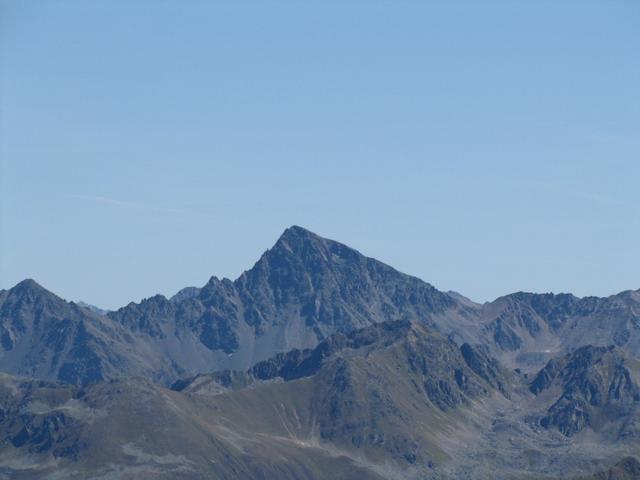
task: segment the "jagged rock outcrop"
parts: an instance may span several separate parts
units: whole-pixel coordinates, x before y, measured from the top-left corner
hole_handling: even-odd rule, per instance
[[[537,294],[520,292],[502,297],[478,309],[483,327],[483,344],[494,346],[493,352],[505,363],[532,371],[540,368],[553,356],[587,345],[605,346],[614,345],[621,347],[635,357],[640,359],[640,291],[627,291],[605,298],[591,297],[579,298],[569,294]]]
[[[640,414],[640,388],[637,381],[639,370],[637,361],[631,359],[615,346],[605,347],[584,346],[574,352],[550,361],[535,377],[531,383],[530,389],[536,396],[554,388],[559,394],[539,421],[544,428],[556,428],[565,435],[571,436],[588,427],[597,430],[609,426],[612,421],[625,420],[617,432],[617,437],[639,433],[630,431],[630,417]]]

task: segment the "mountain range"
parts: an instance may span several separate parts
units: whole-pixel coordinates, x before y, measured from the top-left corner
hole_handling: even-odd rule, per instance
[[[30,279],[0,293],[0,409],[0,478],[310,478],[505,479],[638,478],[640,447],[640,291],[628,291],[605,298],[517,292],[480,305],[455,292],[445,292],[344,245],[295,226],[288,229],[252,268],[233,281],[213,277],[201,288],[187,287],[170,298],[158,295],[109,312],[63,300]]]

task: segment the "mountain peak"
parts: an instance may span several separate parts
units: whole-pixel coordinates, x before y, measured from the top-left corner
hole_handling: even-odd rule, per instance
[[[281,236],[283,238],[294,236],[299,237],[303,236],[304,237],[318,237],[318,235],[311,231],[303,227],[296,225],[292,225],[284,230]]]
[[[39,288],[43,288],[34,280],[30,278],[28,278],[23,280],[14,286],[13,289],[26,289]]]
[[[336,241],[324,238],[302,227],[294,225],[284,231],[273,246],[265,252],[256,263],[253,268],[243,274],[237,281],[242,281],[242,277],[261,275],[274,270],[281,273],[286,270],[291,273],[300,273],[310,270],[316,272],[327,269],[332,260],[338,259],[356,261],[361,260],[365,257],[355,250]]]
[[[356,250],[344,244],[334,240],[323,237],[311,231],[297,225],[293,225],[285,230],[271,249],[267,251],[261,260],[265,258],[283,257],[292,256],[297,257],[304,262],[313,259],[319,261],[328,262],[332,259],[342,261],[361,261],[366,257]]]
[[[298,250],[301,245],[318,242],[325,243],[327,240],[312,232],[302,227],[294,225],[284,230],[274,245],[271,250],[278,250],[282,248],[293,252]]]
[[[362,263],[366,258],[357,251],[339,242],[324,238],[302,227],[294,225],[284,231],[273,246],[265,252],[254,266],[241,277],[267,276],[273,281],[273,275],[291,280],[295,277],[297,282],[307,283],[302,277],[307,273],[314,275],[334,273],[339,264],[346,263]]]
[[[15,295],[23,296],[24,295],[37,295],[46,294],[53,295],[52,293],[32,279],[28,277],[28,279],[23,280],[10,289],[9,292]]]

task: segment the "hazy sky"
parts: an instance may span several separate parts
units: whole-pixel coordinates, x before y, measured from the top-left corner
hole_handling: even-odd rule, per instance
[[[288,225],[297,224],[344,243],[444,289],[455,289],[481,302],[516,290],[604,295],[640,286],[640,3],[636,1],[304,1],[0,1],[0,288],[7,288],[29,276],[63,297],[113,308],[156,293],[172,294],[183,286],[204,284],[211,275],[235,277],[250,267]]]

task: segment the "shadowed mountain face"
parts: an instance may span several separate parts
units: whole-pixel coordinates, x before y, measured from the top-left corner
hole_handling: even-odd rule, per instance
[[[310,327],[318,338],[323,338],[327,333],[339,329],[349,330],[366,326],[381,320],[420,319],[429,320],[432,315],[459,307],[451,297],[418,279],[400,273],[378,261],[362,256],[356,251],[336,242],[326,240],[298,227],[293,227],[286,231],[273,248],[267,252],[251,270],[243,274],[235,283],[245,306],[244,320],[261,332],[270,326],[295,321],[300,322],[300,327]],[[290,312],[290,318],[283,317],[283,312]]]
[[[73,384],[88,384],[123,375],[143,375],[156,380],[161,379],[165,360],[150,350],[121,326],[107,318],[75,304],[64,301],[43,288],[32,280],[25,280],[10,290],[0,292],[0,335],[1,349],[0,366],[4,372],[45,379],[54,379]]]
[[[638,384],[640,377],[640,362],[627,357],[621,350],[615,347],[602,347],[584,346],[572,353],[552,360],[537,374],[532,383],[530,389],[534,394],[550,399],[551,403],[539,423],[546,428],[556,428],[566,436],[574,435],[587,427],[599,432],[606,432],[613,440],[624,439],[634,439],[640,443],[640,388]]]

